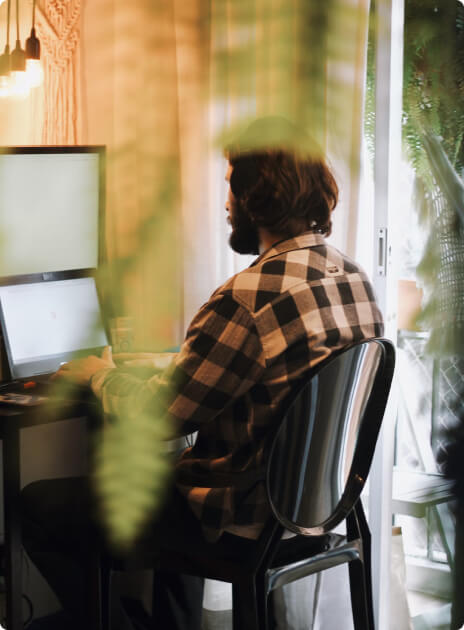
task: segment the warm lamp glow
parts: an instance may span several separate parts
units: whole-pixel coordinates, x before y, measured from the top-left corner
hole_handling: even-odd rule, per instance
[[[3,3],[7,0],[0,0],[0,7]]]
[[[10,96],[11,94],[10,81],[10,77],[8,76],[0,76],[0,98],[6,98]]]
[[[30,89],[30,85],[25,71],[11,71],[10,95],[13,97],[20,98],[25,98],[29,95]]]
[[[29,59],[29,57],[26,61],[26,76],[30,87],[33,88],[40,86],[43,82],[44,77],[43,68],[40,59]]]
[[[10,67],[10,59],[9,46],[8,43],[5,47],[4,53],[0,57],[0,98],[4,98],[10,96],[11,90]]]

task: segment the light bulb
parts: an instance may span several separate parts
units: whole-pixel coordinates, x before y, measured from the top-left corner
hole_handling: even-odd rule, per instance
[[[4,76],[0,76],[0,98],[6,98],[10,96],[11,92],[10,77],[8,76],[2,75]]]
[[[28,82],[30,87],[33,88],[40,86],[43,82],[44,77],[43,68],[40,59],[29,59],[29,57],[26,61],[26,73]]]
[[[19,99],[25,98],[29,95],[30,89],[28,78],[25,71],[12,71],[11,76],[10,93],[12,97],[21,98]]]

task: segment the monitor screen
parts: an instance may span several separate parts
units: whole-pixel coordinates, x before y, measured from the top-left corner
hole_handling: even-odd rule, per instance
[[[96,268],[102,253],[99,246],[103,199],[103,169],[104,147],[13,147],[0,149],[0,276],[7,276],[79,269]]]
[[[56,371],[61,363],[70,359],[77,354],[88,354],[93,350],[102,348],[109,343],[104,329],[94,277],[82,277],[55,281],[29,283],[0,286],[0,298],[2,326],[11,374],[13,378],[27,377]]]

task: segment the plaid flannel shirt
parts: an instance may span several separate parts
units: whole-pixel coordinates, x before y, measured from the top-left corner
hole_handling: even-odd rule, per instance
[[[127,395],[132,392],[132,410],[154,405],[170,416],[183,435],[198,431],[195,444],[185,452],[177,462],[177,485],[200,520],[206,537],[215,541],[225,529],[263,525],[270,514],[263,477],[268,446],[282,404],[294,384],[333,352],[353,342],[382,335],[383,325],[370,282],[358,265],[325,242],[324,236],[309,232],[276,244],[258,257],[250,267],[234,276],[214,292],[209,301],[201,307],[191,324],[176,360],[166,371],[144,382],[115,369],[96,374],[92,384],[95,393],[103,398],[108,411],[117,413],[127,402]]]

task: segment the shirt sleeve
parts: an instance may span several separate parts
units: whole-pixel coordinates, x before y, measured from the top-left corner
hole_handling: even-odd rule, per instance
[[[92,390],[102,400],[105,412],[118,415],[147,414],[163,414],[171,417],[173,424],[173,434],[184,435],[196,431],[202,423],[211,421],[226,407],[241,396],[260,380],[265,366],[264,353],[252,314],[229,294],[214,295],[199,311],[190,325],[184,342],[176,359],[166,370],[145,382],[119,369],[109,369],[96,373],[92,379]]]

